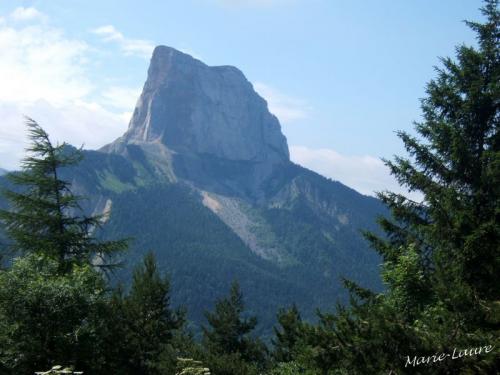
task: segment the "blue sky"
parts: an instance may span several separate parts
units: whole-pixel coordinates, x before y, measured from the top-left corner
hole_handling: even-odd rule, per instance
[[[94,148],[104,145],[123,133],[145,78],[151,49],[158,44],[168,45],[189,53],[210,65],[235,65],[243,71],[259,93],[268,100],[270,108],[279,118],[290,146],[293,160],[349,185],[366,194],[387,188],[398,189],[379,159],[404,152],[401,143],[394,134],[395,129],[412,130],[412,121],[420,119],[419,98],[423,97],[425,84],[435,73],[433,67],[439,64],[438,56],[453,56],[456,44],[474,44],[474,34],[462,23],[464,19],[481,19],[478,0],[382,0],[378,1],[322,0],[248,0],[104,1],[82,0],[10,1],[0,1],[0,104],[0,167],[11,169],[17,167],[24,143],[22,114],[30,115],[47,128],[53,138]]]

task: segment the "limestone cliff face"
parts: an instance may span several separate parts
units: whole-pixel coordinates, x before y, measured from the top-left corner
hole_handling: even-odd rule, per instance
[[[165,182],[187,185],[204,206],[213,212],[252,251],[260,257],[281,265],[298,262],[295,256],[287,250],[269,226],[274,217],[262,216],[266,209],[280,209],[286,215],[297,206],[298,218],[306,211],[322,219],[317,222],[328,221],[328,230],[349,231],[351,221],[362,221],[358,218],[352,219],[349,205],[341,202],[355,200],[351,193],[292,163],[289,158],[288,146],[277,118],[269,112],[267,104],[254,90],[251,84],[239,69],[229,66],[211,67],[188,55],[169,47],[159,46],[153,53],[147,79],[126,133],[101,151],[109,152],[108,156],[123,157],[123,163],[132,166],[132,173],[124,165],[110,173],[108,166],[98,173],[97,179],[104,185],[119,191],[125,191],[135,184],[141,186]],[[105,210],[106,196],[100,196],[96,204],[100,212]],[[316,269],[325,269],[331,266],[325,262]],[[111,178],[118,175],[124,178]]]
[[[154,50],[143,91],[138,101],[126,133],[110,145],[103,147],[102,151],[126,155],[131,145],[139,146],[156,167],[175,180],[184,180],[201,189],[227,195],[259,199],[263,194],[262,187],[275,171],[290,163],[287,142],[277,118],[269,112],[266,101],[258,95],[240,70],[231,66],[208,66],[195,58],[169,47],[159,46]]]
[[[159,46],[154,50],[145,85],[134,112],[127,131],[120,141],[127,143],[161,143],[176,153],[206,155],[232,161],[244,161],[274,163],[288,161],[289,157],[286,139],[281,132],[279,121],[268,111],[267,104],[254,90],[251,84],[237,68],[229,66],[220,66],[210,67],[188,55],[169,47]]]
[[[313,319],[315,308],[328,309],[332,301],[347,298],[344,288],[338,282],[341,276],[376,290],[380,284],[377,254],[368,248],[360,233],[360,229],[374,230],[374,218],[385,211],[376,199],[365,197],[337,182],[331,181],[290,162],[286,140],[281,132],[278,120],[269,112],[266,104],[239,70],[233,67],[210,67],[187,55],[168,47],[157,47],[152,58],[147,80],[126,134],[98,151],[86,150],[82,163],[73,168],[64,169],[61,178],[72,183],[72,192],[89,198],[81,202],[86,214],[103,214],[105,225],[104,239],[135,238],[123,259],[126,266],[118,272],[118,281],[131,282],[134,265],[141,261],[146,251],[154,250],[160,271],[171,274],[175,290],[173,303],[186,305],[195,324],[203,323],[203,308],[218,299],[233,280],[237,278],[248,293],[249,308],[259,314],[268,333],[274,323],[269,312],[296,302],[306,319]],[[0,198],[0,207],[7,208],[6,202]],[[6,183],[4,177],[0,177],[0,188]]]

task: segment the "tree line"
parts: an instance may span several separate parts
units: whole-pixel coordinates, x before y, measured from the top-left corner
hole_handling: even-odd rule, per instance
[[[56,365],[69,366],[86,374],[202,374],[230,375],[249,374],[291,375],[296,374],[496,374],[500,368],[500,289],[499,285],[500,257],[500,112],[499,12],[497,0],[487,0],[483,8],[485,23],[466,22],[477,35],[477,47],[457,46],[455,59],[443,58],[435,79],[428,83],[422,104],[423,120],[415,125],[416,135],[398,132],[408,154],[385,162],[401,185],[422,195],[422,201],[412,200],[401,194],[382,192],[378,196],[391,210],[392,216],[379,219],[385,235],[364,234],[382,258],[381,275],[387,289],[381,294],[348,280],[343,281],[351,296],[350,305],[338,305],[334,312],[318,311],[317,323],[303,321],[297,306],[279,310],[271,346],[252,335],[258,319],[245,313],[243,295],[236,281],[226,297],[217,301],[213,310],[206,312],[207,325],[203,327],[201,340],[196,340],[187,327],[185,310],[170,306],[170,280],[158,271],[153,255],[147,255],[135,271],[130,289],[111,288],[108,275],[117,265],[118,254],[126,249],[126,241],[98,241],[95,234],[103,222],[103,217],[83,215],[69,183],[60,179],[59,170],[79,161],[80,152],[68,152],[64,144],[54,146],[45,131],[33,120],[27,120],[32,144],[20,170],[7,176],[17,188],[4,191],[11,207],[0,211],[0,218],[12,245],[2,247],[3,268],[0,272],[0,374],[32,374]],[[16,255],[12,262],[5,261],[8,250]]]

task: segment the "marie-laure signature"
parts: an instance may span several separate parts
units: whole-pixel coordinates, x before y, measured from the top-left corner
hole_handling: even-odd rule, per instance
[[[405,368],[408,367],[415,367],[425,365],[430,365],[436,363],[441,362],[447,359],[451,359],[453,360],[466,357],[472,357],[487,354],[494,350],[494,345],[487,345],[485,346],[476,347],[470,348],[460,349],[454,348],[452,353],[447,353],[443,352],[428,356],[420,356],[416,355],[412,357],[406,356]]]

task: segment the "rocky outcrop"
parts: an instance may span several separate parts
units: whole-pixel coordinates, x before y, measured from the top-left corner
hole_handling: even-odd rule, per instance
[[[363,196],[338,182],[329,180],[290,162],[286,140],[281,132],[279,122],[240,71],[232,66],[210,67],[187,55],[168,47],[157,47],[153,55],[146,82],[127,131],[124,135],[98,152],[87,150],[81,163],[73,168],[64,168],[60,177],[70,182],[73,193],[86,197],[81,203],[86,215],[101,214],[104,226],[98,237],[104,239],[131,238],[129,251],[123,255],[124,267],[117,271],[116,280],[130,286],[134,268],[148,251],[154,251],[159,271],[170,273],[174,287],[172,304],[187,306],[192,321],[199,325],[205,321],[203,312],[213,301],[223,297],[231,282],[237,279],[245,291],[249,306],[262,319],[264,332],[271,333],[277,308],[297,303],[305,319],[314,319],[316,308],[329,309],[333,301],[347,299],[346,292],[338,281],[343,277],[373,289],[379,288],[379,256],[367,247],[359,229],[374,230],[374,218],[385,211],[376,199]],[[0,177],[0,187],[6,184],[5,177]],[[7,208],[6,202],[0,198],[0,207]]]
[[[261,195],[261,186],[277,168],[290,162],[287,142],[277,118],[269,112],[266,101],[258,95],[240,70],[231,66],[208,66],[195,58],[169,47],[159,46],[154,50],[143,91],[138,101],[127,131],[123,136],[111,144],[104,147],[101,151],[125,154],[128,145],[138,145],[154,159],[158,168],[168,164],[176,179],[185,180],[200,188],[228,195],[255,197]],[[149,154],[148,150],[156,150],[161,147],[168,158],[160,161],[157,151]]]
[[[177,153],[188,154],[208,155],[231,161],[245,161],[275,163],[290,160],[286,139],[281,132],[279,121],[268,111],[267,104],[256,92],[240,70],[231,66],[219,66],[211,67],[192,57],[169,47],[159,46],[154,50],[145,85],[130,122],[128,130],[118,143],[139,143],[160,142]]]

